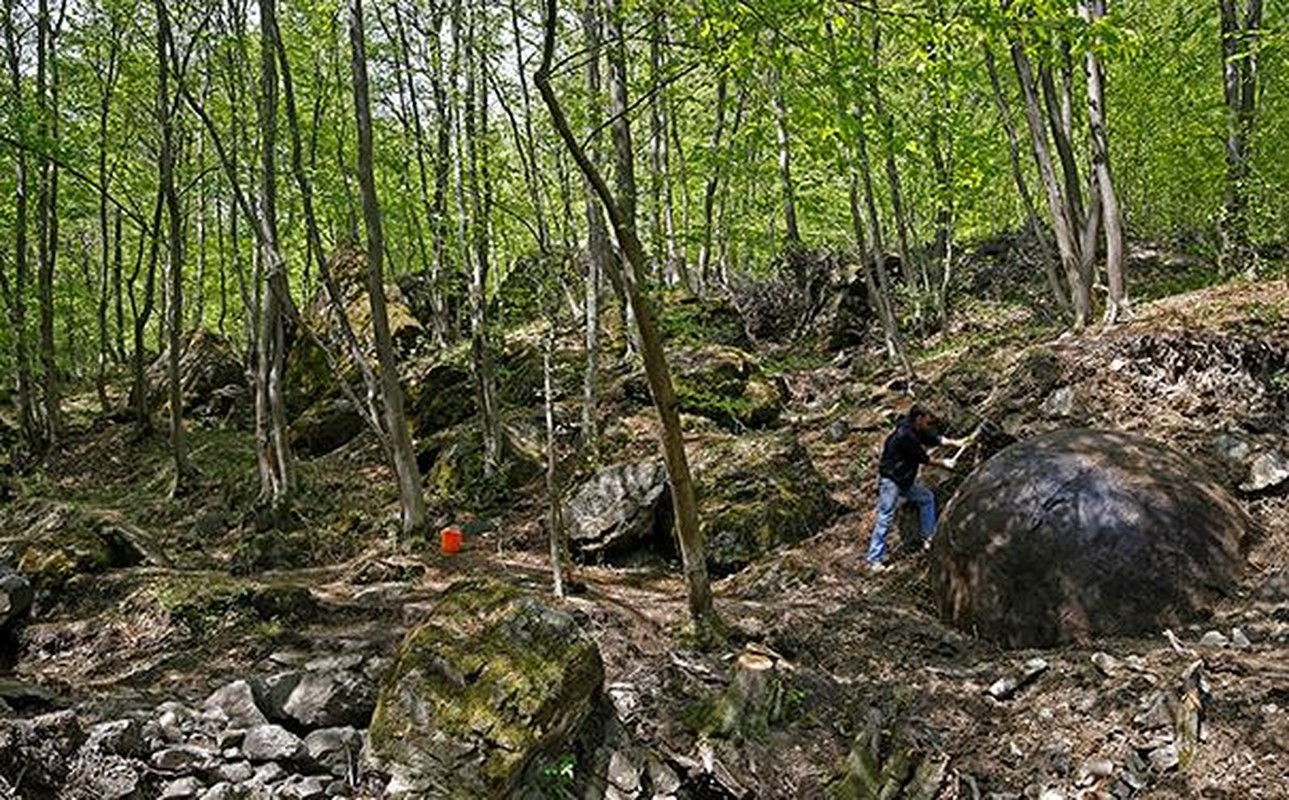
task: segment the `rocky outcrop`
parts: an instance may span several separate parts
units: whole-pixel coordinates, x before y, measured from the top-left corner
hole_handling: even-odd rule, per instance
[[[1076,428],[1039,436],[1008,447],[968,477],[946,509],[936,539],[933,573],[941,614],[954,624],[1005,646],[1036,647],[1157,631],[1201,615],[1224,589],[1231,587],[1241,568],[1241,544],[1250,522],[1222,488],[1195,461],[1141,435]]]
[[[823,479],[813,465],[803,445],[788,433],[770,432],[736,437],[720,436],[705,438],[701,447],[694,448],[691,465],[699,508],[700,523],[707,545],[708,566],[715,574],[729,574],[782,545],[797,542],[825,527],[837,510]],[[665,468],[659,460],[612,465],[597,472],[574,495],[564,515],[573,555],[586,560],[625,564],[641,560],[645,553],[671,558],[676,552]]]
[[[562,745],[588,717],[601,695],[603,671],[598,648],[570,616],[498,582],[484,579],[453,585],[434,610],[433,621],[411,631],[400,646],[397,661],[382,687],[369,734],[372,762],[392,775],[390,796],[460,798],[512,796],[545,763],[554,762]]]
[[[571,548],[584,559],[617,563],[631,560],[632,554],[669,542],[672,513],[666,471],[661,460],[614,464],[600,470],[578,489],[564,511],[565,529]]]
[[[165,562],[147,543],[143,533],[115,514],[89,511],[65,504],[35,499],[9,507],[0,519],[0,528],[10,533],[0,545],[0,560],[15,563],[38,591],[59,587],[80,576],[99,574],[107,570],[149,563],[160,564]]]
[[[358,411],[347,398],[333,398],[318,401],[292,423],[290,430],[290,440],[293,451],[302,457],[314,457],[327,454],[346,444],[362,432],[365,423]]]
[[[822,475],[815,468],[804,446],[789,433],[775,432],[709,441],[694,451],[692,466],[695,478],[701,528],[707,545],[708,567],[717,575],[738,571],[756,559],[784,545],[795,543],[825,528],[837,511]]]
[[[229,387],[246,387],[246,379],[242,361],[232,341],[214,332],[199,329],[190,333],[183,345],[179,360],[180,381],[185,413],[223,403],[222,395],[217,394]],[[164,405],[168,400],[169,352],[165,351],[153,362],[148,371],[149,401],[155,406]]]

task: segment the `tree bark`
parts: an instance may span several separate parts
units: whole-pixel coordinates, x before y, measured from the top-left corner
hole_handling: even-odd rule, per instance
[[[612,255],[600,203],[591,180],[584,176],[585,210],[587,225],[587,272],[585,292],[585,346],[584,397],[582,419],[582,443],[594,454],[598,438],[596,421],[599,356],[599,317],[602,280]],[[600,128],[601,124],[600,19],[597,0],[586,0],[581,16],[586,50],[585,82],[587,95],[587,123],[589,128],[588,157],[597,167],[602,163]]]
[[[1093,50],[1088,50],[1085,67],[1088,84],[1088,106],[1092,151],[1093,171],[1101,202],[1101,211],[1105,229],[1108,294],[1105,316],[1107,324],[1114,324],[1127,310],[1127,299],[1124,283],[1123,260],[1124,238],[1109,160],[1108,137],[1105,120],[1104,77],[1100,61]],[[1084,15],[1090,23],[1105,17],[1106,0],[1091,0],[1082,4]]]
[[[778,152],[778,168],[782,194],[786,241],[789,246],[799,245],[801,241],[796,212],[795,187],[791,172],[791,146],[787,123],[787,112],[781,70],[776,66],[772,74],[772,92]]]
[[[38,293],[39,303],[39,345],[44,414],[42,449],[57,446],[61,433],[60,377],[57,365],[55,337],[54,281],[57,252],[57,189],[58,167],[52,160],[42,154],[38,159],[37,218]],[[53,127],[58,112],[56,100],[50,105],[50,95],[56,93],[56,80],[50,81],[46,76],[53,72],[51,63],[54,59],[52,30],[47,0],[38,0],[37,24],[36,125],[40,141],[51,141],[57,133]]]
[[[615,234],[628,262],[619,276],[629,302],[634,309],[643,351],[646,375],[661,422],[664,456],[671,484],[673,503],[688,594],[688,605],[699,639],[718,633],[719,623],[713,604],[705,557],[705,545],[699,525],[694,489],[687,460],[674,390],[651,305],[638,286],[637,276],[649,263],[634,228],[633,219],[613,196],[598,170],[577,142],[550,83],[550,72],[554,51],[558,0],[545,0],[543,58],[534,80],[551,115],[557,131],[585,176],[590,180],[606,209]]]
[[[1022,91],[1023,101],[1033,152],[1047,197],[1059,254],[1071,292],[1075,328],[1082,328],[1088,321],[1091,311],[1090,287],[1084,279],[1080,264],[1080,250],[1076,235],[1076,226],[1069,216],[1070,211],[1058,180],[1048,147],[1046,130],[1031,67],[1020,43],[1014,41],[1011,45],[1012,58]]]
[[[1019,138],[1006,95],[1002,89],[993,52],[987,45],[984,51],[985,61],[1001,123],[1007,136],[1012,175],[1026,215],[1026,228],[1041,247],[1044,273],[1051,293],[1059,308],[1068,314],[1070,310],[1070,301],[1060,282],[1060,278],[1056,270],[1057,259],[1051,248],[1047,235],[1039,220],[1034,201],[1021,165]]]
[[[1221,244],[1220,262],[1226,273],[1246,271],[1252,274],[1256,272],[1256,262],[1249,235],[1247,214],[1250,167],[1250,143],[1256,119],[1258,76],[1258,47],[1261,35],[1263,0],[1219,0],[1221,23],[1224,98],[1227,115],[1225,196],[1220,226]]]
[[[15,266],[13,283],[6,292],[10,324],[13,330],[18,383],[18,409],[22,439],[28,455],[34,453],[39,447],[40,438],[33,393],[34,380],[26,318],[26,299],[29,280],[28,212],[30,185],[26,152],[20,151],[14,154],[15,172],[14,256]],[[16,0],[6,0],[4,22],[6,51],[15,117],[24,120],[20,41],[14,16]]]
[[[704,186],[702,239],[698,259],[698,275],[700,287],[704,289],[712,282],[711,266],[714,222],[713,213],[721,172],[719,159],[721,150],[728,90],[728,79],[724,72],[720,73],[716,88],[716,103],[713,126],[708,148],[710,165],[710,170]]]
[[[349,26],[352,54],[352,80],[358,138],[358,174],[364,218],[367,230],[367,281],[382,385],[386,426],[390,440],[399,486],[403,534],[412,534],[426,527],[427,516],[418,469],[404,411],[404,403],[385,304],[383,268],[383,234],[374,174],[371,116],[363,23],[362,0],[351,0]]]
[[[166,54],[171,37],[169,13],[164,2],[157,0],[155,5],[157,17],[157,47],[158,69],[157,109],[161,127],[161,146],[159,156],[159,180],[166,207],[170,289],[167,307],[168,352],[168,392],[170,411],[170,436],[175,475],[171,495],[176,498],[186,492],[194,472],[188,458],[183,421],[182,385],[179,368],[183,346],[182,328],[183,324],[183,241],[182,218],[174,175],[175,153],[173,122],[174,104],[169,92],[170,65]]]

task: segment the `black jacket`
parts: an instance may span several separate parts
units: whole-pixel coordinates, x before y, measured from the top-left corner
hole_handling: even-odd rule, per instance
[[[926,447],[939,445],[940,436],[930,431],[921,435],[916,432],[910,419],[904,416],[900,421],[895,431],[886,438],[879,465],[879,475],[895,482],[901,491],[907,491],[915,482],[920,465],[930,462]]]

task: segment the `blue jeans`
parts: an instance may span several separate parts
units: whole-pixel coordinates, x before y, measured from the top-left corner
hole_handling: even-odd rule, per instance
[[[919,513],[921,538],[923,542],[929,541],[934,532],[936,521],[936,501],[933,493],[920,484],[915,483],[902,493],[895,482],[885,477],[879,477],[877,514],[866,558],[867,563],[872,564],[884,563],[886,553],[886,539],[889,528],[895,517],[901,497],[917,504]]]

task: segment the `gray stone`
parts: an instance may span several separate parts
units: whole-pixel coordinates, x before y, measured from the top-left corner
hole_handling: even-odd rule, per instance
[[[339,777],[348,775],[352,764],[358,763],[363,745],[362,733],[351,727],[338,727],[312,731],[303,739],[310,760],[333,775]]]
[[[256,704],[251,684],[244,680],[237,680],[222,687],[210,695],[204,702],[204,709],[220,709],[226,717],[227,723],[230,727],[245,729],[267,724],[268,720]]]
[[[1151,751],[1148,756],[1151,767],[1158,772],[1166,772],[1177,767],[1180,762],[1177,748],[1175,744],[1168,744]]]
[[[281,780],[287,774],[284,768],[276,762],[267,762],[256,767],[254,775],[249,782],[257,785],[266,786]]]
[[[680,787],[681,781],[678,775],[669,765],[650,753],[646,759],[646,769],[651,788],[655,796],[662,795],[671,795],[676,793]]]
[[[577,490],[564,512],[564,521],[571,548],[585,558],[611,558],[618,553],[632,551],[665,534],[669,511],[666,470],[660,460],[652,460],[614,465],[601,469]]]
[[[160,800],[185,800],[199,796],[206,788],[204,784],[199,778],[189,776],[172,781],[165,785],[160,796]]]
[[[836,444],[845,441],[850,431],[850,426],[848,421],[844,419],[838,419],[829,424],[825,431],[825,441],[829,443]]]
[[[276,674],[252,684],[258,706],[271,721],[284,721],[290,718],[284,708],[291,694],[304,675],[301,671],[293,670]]]
[[[1230,640],[1223,634],[1215,630],[1210,630],[1203,635],[1199,642],[1199,646],[1213,648],[1225,648],[1230,644]]]
[[[221,764],[216,771],[216,775],[220,780],[236,784],[249,781],[255,776],[255,771],[248,761],[234,761]]]
[[[642,771],[638,755],[629,751],[615,750],[610,758],[607,775],[609,782],[616,788],[629,795],[633,796],[640,790]]]
[[[191,745],[178,745],[161,750],[151,754],[150,763],[156,769],[164,772],[175,773],[188,773],[203,769],[214,762],[218,756],[214,751]]]
[[[346,797],[350,796],[352,792],[352,788],[347,780],[334,780],[326,787],[326,795],[329,797]]]
[[[0,718],[0,775],[23,775],[22,791],[29,796],[53,796],[64,781],[71,765],[86,737],[76,713],[69,711],[61,711],[26,719],[14,719]]]
[[[22,574],[6,567],[0,567],[0,630],[11,628],[22,621],[28,616],[34,595],[30,581]]]
[[[73,797],[92,797],[96,800],[123,800],[136,797],[141,783],[141,774],[147,770],[146,765],[136,760],[112,754],[101,754],[95,750],[83,749],[68,776],[63,795]]]
[[[1231,635],[1231,642],[1233,647],[1242,650],[1247,650],[1251,648],[1252,644],[1241,628],[1232,628]]]
[[[1057,389],[1044,400],[1039,411],[1048,418],[1058,418],[1071,416],[1074,408],[1075,393],[1073,387],[1065,386]]]
[[[97,724],[89,728],[87,740],[84,747],[101,753],[128,756],[136,755],[140,752],[141,742],[141,726],[136,720],[125,719]]]
[[[218,733],[216,737],[216,744],[219,749],[224,750],[240,747],[245,735],[245,730],[236,728],[229,728]]]
[[[293,761],[303,757],[306,753],[303,742],[296,735],[277,725],[261,725],[247,731],[241,749],[245,756],[252,762],[283,761]]]
[[[1255,457],[1250,465],[1247,479],[1238,487],[1245,492],[1258,492],[1277,488],[1289,480],[1289,459],[1281,452],[1277,450],[1263,452]]]
[[[276,791],[279,796],[288,800],[315,800],[326,797],[327,786],[331,783],[332,777],[314,776],[296,776],[289,780]]]
[[[345,726],[368,727],[375,704],[375,687],[359,673],[337,669],[307,672],[297,684],[282,709],[288,717],[309,728]]]

